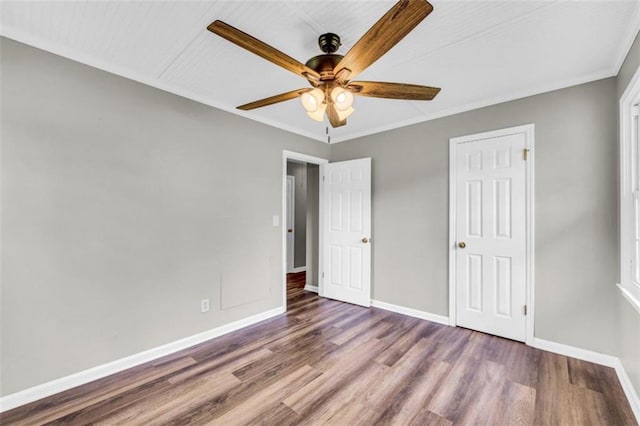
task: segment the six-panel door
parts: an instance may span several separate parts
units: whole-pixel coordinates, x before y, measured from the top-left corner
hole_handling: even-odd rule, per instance
[[[371,158],[361,159],[328,164],[323,167],[324,177],[324,216],[323,233],[325,237],[324,246],[324,276],[321,296],[370,307],[370,296],[371,230]]]
[[[525,133],[459,143],[456,148],[456,321],[458,325],[524,342],[526,335],[526,325],[524,309],[526,301],[526,190]]]

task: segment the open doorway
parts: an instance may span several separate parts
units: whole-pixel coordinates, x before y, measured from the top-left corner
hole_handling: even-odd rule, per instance
[[[318,276],[320,252],[319,236],[320,220],[320,165],[329,162],[323,159],[285,151],[283,157],[284,191],[283,210],[284,252],[283,267],[284,273],[283,306],[287,307],[287,292],[306,290],[318,292]]]
[[[304,289],[317,292],[318,280],[317,273],[318,269],[319,235],[319,165],[290,159],[287,162],[287,205],[285,221],[286,225],[287,263],[287,293]]]
[[[304,269],[304,276],[295,277],[297,282],[305,286],[297,292],[312,291],[317,292],[319,296],[368,307],[371,303],[371,158],[366,158],[330,163],[325,159],[284,151],[282,166],[282,206],[283,226],[290,223],[291,227],[282,226],[282,306],[286,309],[288,304],[287,281],[287,271],[297,273],[296,267]],[[295,193],[301,191],[305,194],[304,215],[299,216],[304,226],[304,233],[299,226],[296,233],[296,211],[301,209],[295,205]],[[295,178],[293,164],[302,164],[305,175]],[[293,241],[291,251],[287,245],[287,240]],[[297,248],[301,243],[304,248],[304,254]],[[287,200],[291,200],[289,211],[287,215]],[[296,188],[287,191],[288,181],[290,188]],[[288,268],[288,252],[290,261]]]

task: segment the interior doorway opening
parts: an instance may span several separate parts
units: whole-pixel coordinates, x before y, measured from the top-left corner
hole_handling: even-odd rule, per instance
[[[319,165],[295,160],[287,160],[287,202],[286,221],[287,243],[287,273],[293,273],[306,272],[308,268],[313,274],[317,268],[318,233],[319,219]]]
[[[284,260],[283,264],[283,306],[287,308],[287,292],[302,289],[318,292],[319,277],[320,241],[320,165],[328,162],[328,160],[285,151],[283,159],[284,184],[283,233]]]

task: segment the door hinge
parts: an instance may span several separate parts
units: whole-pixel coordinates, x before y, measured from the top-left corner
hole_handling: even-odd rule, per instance
[[[633,105],[632,108],[632,116],[639,116],[640,114],[640,105]]]
[[[524,151],[524,161],[527,161],[528,159],[528,155],[530,151],[529,149],[525,148]]]
[[[526,317],[527,313],[527,305],[524,305],[523,308],[523,313]]]
[[[325,177],[323,174],[322,179],[324,183],[325,181]]]
[[[322,278],[324,278],[325,274],[326,273],[322,272]]]

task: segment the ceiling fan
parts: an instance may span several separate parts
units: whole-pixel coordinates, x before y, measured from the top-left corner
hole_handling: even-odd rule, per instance
[[[345,126],[347,117],[353,112],[353,95],[393,99],[416,100],[432,100],[439,92],[440,88],[409,84],[351,80],[387,52],[409,33],[425,18],[431,13],[433,7],[427,0],[400,0],[379,20],[372,26],[344,56],[335,53],[341,44],[339,36],[330,32],[319,36],[319,45],[324,54],[313,57],[304,64],[259,40],[217,19],[208,26],[208,30],[245,49],[308,80],[312,87],[293,90],[236,107],[241,110],[250,110],[300,97],[307,114],[316,121],[323,121],[325,112],[332,127]]]

